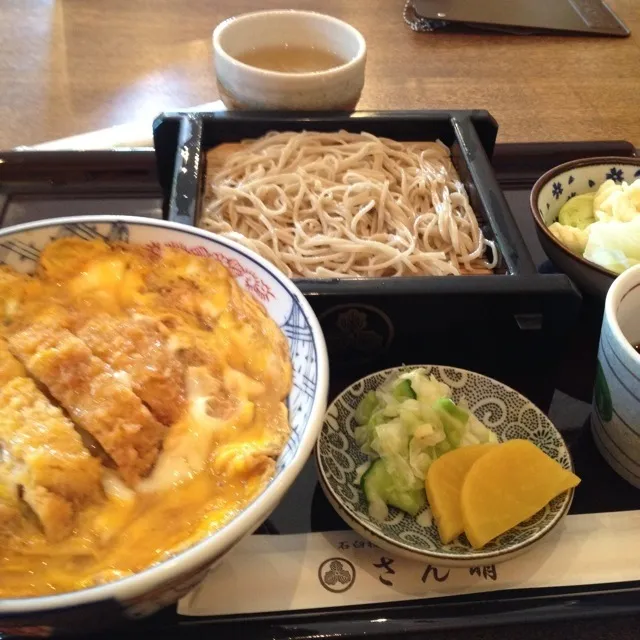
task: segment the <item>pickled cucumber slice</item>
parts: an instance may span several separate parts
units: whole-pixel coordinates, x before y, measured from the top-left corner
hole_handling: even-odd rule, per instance
[[[566,202],[559,211],[558,220],[560,224],[572,226],[582,230],[596,221],[594,207],[594,203],[595,193],[586,193],[575,196]]]

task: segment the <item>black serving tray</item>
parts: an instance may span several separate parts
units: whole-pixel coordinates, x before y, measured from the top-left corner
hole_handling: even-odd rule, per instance
[[[191,225],[196,224],[202,207],[206,172],[206,151],[219,144],[258,137],[272,130],[366,131],[380,136],[409,141],[439,139],[451,148],[453,161],[466,187],[472,204],[486,235],[497,242],[503,261],[496,275],[460,277],[428,277],[317,279],[300,279],[296,281],[319,317],[328,345],[333,386],[341,388],[372,371],[403,364],[422,362],[444,363],[478,371],[518,388],[544,409],[548,408],[554,388],[553,378],[567,333],[578,316],[580,297],[567,277],[561,274],[539,274],[490,164],[497,133],[497,122],[485,111],[416,111],[408,112],[368,112],[321,114],[222,112],[210,113],[166,113],[154,122],[154,137],[160,182],[165,194],[165,207],[168,219]]]
[[[500,270],[509,274],[526,275],[534,272],[534,267],[511,215],[488,158],[493,154],[498,128],[496,121],[485,111],[391,111],[387,112],[323,113],[316,114],[288,112],[277,113],[220,111],[212,113],[164,113],[154,121],[154,145],[157,153],[159,177],[168,200],[168,215],[170,220],[191,225],[197,224],[203,202],[203,195],[206,177],[206,151],[220,144],[256,138],[275,130],[362,131],[403,141],[440,140],[451,149],[452,159],[469,194],[470,201],[488,237],[497,241],[503,263]],[[397,278],[358,278],[321,281],[347,291],[358,284],[362,293],[363,281],[369,288],[397,282]],[[424,277],[404,277],[408,292],[424,293]],[[298,279],[300,286],[312,292],[319,281]]]
[[[321,637],[350,638],[372,637],[483,640],[517,637],[521,640],[568,637],[603,638],[612,627],[623,634],[620,640],[636,638],[640,617],[634,622],[593,623],[593,617],[640,615],[640,584],[634,583],[503,592],[425,601],[386,603],[358,607],[214,618],[189,618],[177,616],[174,606],[116,632],[123,640],[142,636],[160,639],[214,637],[220,640],[244,637],[260,640],[272,638],[298,640]],[[167,218],[169,212],[157,176],[153,151],[108,151],[40,152],[0,152],[0,227],[37,218],[79,214],[127,214]],[[602,309],[602,303],[585,298],[573,327],[565,336],[555,378],[555,392],[549,414],[566,439],[582,481],[570,513],[592,513],[640,509],[640,493],[618,477],[600,457],[585,426],[593,382],[592,364],[595,360]],[[531,281],[539,271],[543,283],[553,273],[534,232],[528,208],[528,194],[535,179],[555,163],[580,157],[607,155],[634,156],[634,146],[624,142],[495,145],[492,165],[535,268]],[[257,533],[274,535],[345,529],[344,524],[329,505],[317,483],[314,464],[310,461],[274,513]],[[509,366],[506,373],[521,372],[522,379],[531,374],[527,355],[513,353],[518,365]],[[334,367],[331,396],[341,391],[342,365]],[[490,333],[488,340],[497,343],[501,337]],[[503,372],[496,367],[496,378],[505,379]],[[454,354],[459,347],[452,343],[449,353]],[[93,640],[113,638],[112,632]],[[553,347],[539,342],[544,351]],[[478,631],[475,627],[495,627]],[[254,579],[260,579],[258,567]],[[542,374],[551,380],[549,371]]]

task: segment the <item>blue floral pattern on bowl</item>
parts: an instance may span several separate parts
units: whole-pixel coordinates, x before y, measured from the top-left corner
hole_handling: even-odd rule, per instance
[[[618,183],[622,183],[624,179],[624,170],[617,168],[613,166],[606,175],[606,180],[612,180]]]
[[[474,550],[463,535],[448,545],[441,544],[435,523],[424,528],[412,516],[391,507],[388,519],[382,522],[370,518],[364,495],[355,480],[358,467],[369,460],[356,445],[354,431],[357,425],[354,412],[363,396],[400,372],[415,367],[402,367],[382,371],[363,378],[346,389],[329,407],[316,449],[316,454],[321,485],[329,500],[348,524],[375,543],[394,552],[426,562],[448,566],[471,566],[475,564],[499,562],[519,554],[552,530],[568,511],[574,493],[570,491],[556,498],[532,518],[499,537],[481,550]],[[546,416],[518,392],[486,376],[457,368],[431,365],[425,367],[430,374],[451,387],[454,401],[466,400],[473,413],[503,441],[518,438],[531,440],[566,469],[573,470],[569,453],[561,435]]]

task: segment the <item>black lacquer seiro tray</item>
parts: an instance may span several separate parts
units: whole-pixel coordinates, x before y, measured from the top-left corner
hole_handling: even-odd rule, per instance
[[[350,278],[322,280],[300,279],[295,282],[307,296],[319,318],[328,343],[332,382],[339,388],[371,372],[405,363],[426,362],[450,364],[496,377],[517,388],[543,408],[548,408],[553,388],[548,372],[555,369],[564,338],[577,316],[580,297],[564,274],[539,275],[491,166],[497,132],[497,122],[485,111],[415,111],[411,112],[357,112],[353,114],[259,113],[236,112],[164,114],[155,121],[154,134],[159,178],[164,191],[169,220],[196,225],[203,205],[207,150],[220,144],[256,138],[270,131],[362,131],[403,141],[441,140],[450,147],[454,163],[468,191],[470,200],[486,236],[496,241],[502,259],[496,274],[461,277]],[[360,340],[363,331],[376,340]],[[527,362],[526,372],[519,363]]]
[[[428,284],[422,292],[424,314],[416,316],[416,303],[407,306],[413,317],[413,354],[407,361],[433,360],[438,352],[450,363],[486,371],[497,378],[509,382],[541,405],[564,434],[583,482],[576,494],[571,514],[640,510],[640,493],[615,475],[600,457],[586,427],[603,305],[597,301],[580,298],[565,277],[554,272],[537,241],[528,209],[528,193],[535,179],[554,164],[574,158],[603,155],[634,156],[634,146],[623,142],[495,145],[495,125],[484,113],[468,117],[471,123],[482,121],[476,132],[507,202],[504,211],[511,221],[509,232],[522,239],[532,271],[524,275],[517,271],[489,277],[504,282],[478,292],[449,288],[449,284]],[[213,618],[178,617],[174,607],[116,632],[120,637],[191,638],[283,638],[299,639],[315,637],[358,638],[366,636],[401,638],[443,637],[438,631],[450,630],[452,638],[476,638],[474,627],[576,620],[574,627],[564,626],[568,637],[583,637],[594,624],[588,621],[597,616],[640,615],[640,583],[627,583],[500,592],[427,601],[396,602],[354,607]],[[0,152],[0,227],[47,217],[79,214],[126,214],[168,218],[171,213],[172,187],[178,140],[191,150],[188,126],[180,139],[180,121],[170,118],[157,160],[152,151]],[[330,507],[317,483],[312,460],[277,509],[257,533],[272,535],[346,529],[344,524]],[[469,340],[448,341],[441,350],[420,338],[432,315],[442,314],[443,300],[460,313],[472,311],[479,319]],[[354,368],[339,360],[332,368],[332,397],[364,367],[368,372],[401,361],[404,336],[392,339],[386,352]],[[313,283],[303,283],[311,300],[327,297],[357,309],[361,299],[325,290],[312,294]],[[542,637],[540,627],[518,627],[517,636],[523,640]],[[486,630],[482,637],[516,637],[514,629],[492,635]],[[369,304],[381,308],[376,291],[367,293]],[[386,294],[395,303],[409,292]],[[462,278],[431,278],[457,282]],[[452,316],[438,325],[444,330]],[[325,313],[325,330],[332,329]]]

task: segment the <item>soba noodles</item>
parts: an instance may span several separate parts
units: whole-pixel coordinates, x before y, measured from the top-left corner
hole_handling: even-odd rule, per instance
[[[350,276],[436,275],[470,273],[486,273],[496,265],[497,257],[493,243],[484,238],[463,186],[452,164],[448,148],[439,142],[402,143],[366,134],[340,133],[293,132],[271,133],[253,142],[246,142],[216,167],[216,150],[209,152],[207,202],[200,224],[205,228],[240,242],[272,262],[288,276],[320,278]],[[493,250],[490,262],[484,256],[487,245]]]

